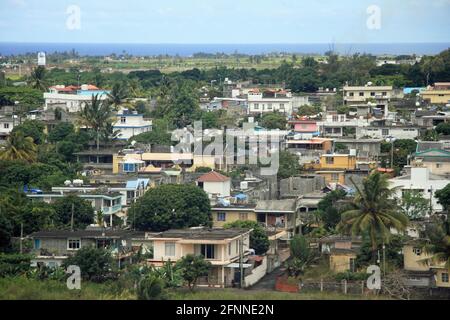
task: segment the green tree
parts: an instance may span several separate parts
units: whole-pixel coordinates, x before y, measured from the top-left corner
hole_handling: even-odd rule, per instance
[[[324,225],[327,230],[334,230],[337,225],[341,219],[341,213],[339,208],[336,203],[340,200],[345,199],[347,193],[343,190],[334,190],[326,195],[318,204],[318,211],[317,213]]]
[[[443,135],[450,135],[450,123],[448,122],[445,122],[438,124],[435,129],[438,134]]]
[[[103,282],[113,276],[113,271],[115,268],[114,261],[110,251],[102,248],[97,248],[90,246],[84,246],[75,253],[75,255],[68,257],[63,264],[65,269],[66,268],[71,265],[76,265],[80,267],[81,271],[81,276],[83,279],[95,282]]]
[[[0,153],[0,160],[23,160],[29,162],[35,162],[37,158],[37,147],[33,141],[33,138],[24,136],[23,132],[19,131],[11,133],[7,140],[6,144],[4,148]]]
[[[287,263],[287,267],[288,271],[291,276],[297,277],[302,274],[303,274],[307,266],[315,259],[315,255],[312,249],[311,251],[310,245],[308,241],[303,235],[297,235],[291,240],[290,245],[291,259]]]
[[[438,199],[438,203],[442,205],[447,214],[450,214],[450,182],[447,186],[442,189],[437,191],[434,196]]]
[[[197,282],[198,278],[208,275],[211,267],[211,262],[207,261],[201,256],[196,256],[189,254],[177,261],[176,268],[181,270],[181,274],[183,278],[187,283],[190,290],[194,290]]]
[[[123,85],[120,83],[115,83],[112,88],[112,90],[108,94],[107,103],[116,110],[119,110],[122,105],[123,105],[129,94],[128,87],[128,86]]]
[[[450,216],[445,217],[434,217],[432,223],[427,225],[425,232],[426,235],[430,241],[424,245],[424,252],[431,256],[423,261],[428,264],[438,265],[443,263],[445,268],[450,272]]]
[[[106,125],[113,123],[115,120],[114,112],[109,104],[105,102],[100,100],[98,94],[92,97],[91,103],[86,103],[79,113],[79,120],[80,124],[92,129],[96,135],[96,140],[97,150],[99,150],[101,134],[103,130],[108,126]]]
[[[32,70],[29,80],[29,84],[33,87],[31,88],[37,89],[42,91],[46,91],[47,89],[47,83],[46,79],[47,77],[47,73],[45,67],[41,66],[38,66]]]
[[[69,122],[60,122],[49,132],[48,137],[48,141],[52,143],[55,143],[66,139],[72,135],[75,134],[75,128],[73,124]]]
[[[139,143],[148,144],[162,145],[169,146],[172,144],[171,138],[171,134],[170,134],[168,129],[169,125],[167,120],[161,119],[155,119],[153,122],[152,131],[146,132],[135,136],[130,138],[129,142],[135,141]]]
[[[261,125],[265,128],[270,130],[275,129],[286,130],[287,121],[285,116],[279,113],[275,112],[271,113],[268,113],[263,116],[261,120]]]
[[[55,211],[55,215],[57,223],[61,226],[66,228],[70,227],[72,218],[72,206],[73,208],[73,221],[74,229],[83,229],[94,222],[94,210],[91,204],[87,201],[77,196],[70,195],[63,198],[57,199],[52,205]]]
[[[238,220],[231,223],[224,224],[224,228],[228,229],[229,228],[233,228],[254,229],[250,234],[250,248],[254,249],[257,255],[261,255],[265,254],[268,250],[270,246],[270,242],[269,241],[268,236],[265,230],[258,222],[254,221],[248,221]]]
[[[406,190],[402,193],[402,197],[400,205],[403,213],[411,220],[418,219],[425,217],[430,210],[430,201],[424,198],[421,191],[417,190]]]
[[[165,298],[164,287],[165,289],[165,284],[164,280],[154,274],[149,274],[139,281],[137,289],[137,294],[138,300],[162,300]]]
[[[211,223],[210,202],[208,197],[203,190],[193,185],[175,185],[169,184],[153,188],[146,192],[137,202],[133,210],[135,214],[134,226],[141,230],[163,231],[170,229],[178,229],[203,225],[209,226]]]
[[[372,247],[372,258],[376,259],[377,248],[380,243],[389,243],[391,235],[390,228],[394,228],[399,231],[404,231],[408,223],[408,218],[399,210],[395,199],[393,199],[393,190],[389,189],[389,184],[387,176],[375,171],[362,182],[362,188],[354,184],[357,193],[354,203],[354,209],[344,212],[341,216],[341,221],[338,226],[338,230],[345,233],[349,233],[353,235],[362,235],[368,232]]]
[[[45,142],[45,136],[44,131],[45,127],[43,123],[41,121],[35,120],[26,120],[21,124],[17,126],[16,125],[12,131],[12,132],[16,132],[20,131],[23,132],[24,136],[28,137],[32,137],[35,144],[41,144]]]
[[[278,178],[281,179],[285,179],[290,177],[299,175],[301,170],[300,164],[299,163],[299,159],[297,155],[293,154],[288,151],[281,151],[279,155],[279,161]]]

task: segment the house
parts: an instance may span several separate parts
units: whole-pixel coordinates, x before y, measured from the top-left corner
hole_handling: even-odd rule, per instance
[[[420,92],[420,94],[423,100],[430,104],[446,104],[450,103],[450,82],[445,82],[447,83],[441,82],[443,83],[436,83],[432,86],[427,87],[427,90]]]
[[[436,192],[446,187],[450,182],[449,178],[430,173],[430,169],[426,167],[419,167],[415,165],[411,167],[410,174],[405,175],[398,177],[389,180],[391,189],[392,188],[396,191],[397,198],[401,198],[404,192],[410,190],[417,190],[421,192],[423,197],[430,200],[433,213],[442,211],[442,205],[438,203],[438,199],[434,196]]]
[[[213,228],[222,228],[225,224],[232,223],[236,221],[257,221],[255,210],[256,204],[248,203],[225,204],[220,202],[211,207],[212,216],[213,220]]]
[[[96,228],[97,229],[76,230],[72,231],[68,230],[40,231],[30,234],[29,237],[32,241],[33,245],[32,252],[36,255],[31,261],[31,266],[37,266],[44,265],[50,267],[61,266],[64,261],[70,256],[75,254],[80,248],[92,246],[98,248],[106,248],[111,250],[113,256],[117,261],[119,266],[123,265],[126,261],[130,261],[132,252],[132,244],[131,239],[135,232],[131,231]]]
[[[319,240],[319,245],[320,251],[324,254],[329,256],[329,262],[330,270],[337,273],[350,271],[351,272],[356,272],[356,257],[360,249],[362,242],[362,237],[351,237],[336,235],[332,235],[324,237]]]
[[[333,139],[321,138],[304,138],[296,136],[289,136],[285,143],[287,150],[300,156],[300,163],[305,163],[310,162],[315,159],[319,157],[323,154],[332,151],[333,143]]]
[[[320,134],[319,127],[318,129],[317,121],[313,120],[292,120],[288,122],[288,124],[294,132],[294,133],[299,134],[309,134],[313,136],[319,136]]]
[[[423,249],[423,245],[428,240],[420,239],[416,239],[407,242],[403,247],[402,251],[404,258],[404,269],[407,275],[407,285],[415,287],[436,288],[450,288],[449,275],[449,270],[444,267],[444,263],[440,264],[434,264],[433,262],[426,260],[431,258],[431,255],[426,253]]]
[[[283,113],[287,115],[291,115],[293,110],[292,99],[292,93],[283,89],[273,90],[266,89],[268,90],[253,89],[248,92],[248,114],[260,114],[274,112],[278,112]]]
[[[352,119],[348,119],[345,114],[339,114],[335,112],[330,112],[325,116],[324,120],[317,123],[322,137],[335,138],[339,138],[347,136],[352,136],[356,133],[356,128],[368,126],[369,124],[367,119],[358,118]]]
[[[231,187],[231,179],[215,171],[211,171],[203,175],[196,180],[196,184],[207,193],[210,198],[219,198],[230,197]]]
[[[117,114],[117,120],[113,126],[113,131],[119,131],[117,139],[123,140],[127,140],[134,136],[138,135],[142,133],[148,132],[152,130],[152,121],[144,120],[143,115],[136,112],[138,111],[131,111],[123,107]]]
[[[379,97],[390,99],[394,98],[395,96],[394,90],[392,86],[373,86],[369,85],[363,86],[349,86],[347,85],[343,87],[344,103],[347,105],[357,104],[369,101],[369,99],[375,99]]]
[[[414,140],[421,135],[421,128],[417,126],[407,125],[390,125],[392,126],[385,125],[380,126],[374,126],[356,127],[356,139],[370,138],[373,139],[384,139],[392,137],[396,139],[410,139]]]
[[[0,143],[6,140],[16,124],[19,124],[17,119],[13,118],[16,117],[13,115],[11,116],[0,116]]]
[[[257,221],[264,226],[266,230],[282,234],[283,239],[286,240],[291,239],[293,235],[299,228],[301,223],[299,218],[296,214],[297,210],[296,203],[296,199],[285,199],[283,200],[259,200],[255,208],[256,217]]]
[[[340,144],[346,147],[347,150],[356,150],[358,159],[364,158],[369,159],[377,159],[381,154],[381,143],[384,141],[381,139],[349,139],[341,138],[334,140],[335,145]]]
[[[45,101],[44,110],[60,108],[71,113],[79,112],[84,107],[86,103],[89,103],[94,95],[98,95],[98,99],[102,101],[106,100],[110,92],[96,87],[97,86],[84,84],[80,86],[70,86],[58,85],[50,87],[48,92],[44,93],[44,97]]]
[[[169,261],[174,263],[183,257],[189,254],[196,255],[201,255],[212,265],[208,276],[198,280],[200,286],[228,287],[240,282],[240,268],[242,263],[243,269],[248,269],[252,267],[252,264],[248,263],[248,257],[251,253],[250,240],[250,234],[252,230],[235,228],[227,229],[214,229],[192,228],[191,229],[173,230],[157,233],[147,239],[153,242],[153,258],[148,260],[147,263],[156,267],[161,267],[165,262]],[[249,271],[245,271],[246,276]]]
[[[43,201],[47,203],[52,203],[57,200],[69,195],[75,195],[90,202],[93,208],[95,213],[102,212],[105,217],[105,222],[109,221],[109,225],[112,226],[113,216],[121,213],[123,208],[122,203],[122,194],[118,192],[113,192],[98,190],[67,192],[63,190],[56,192],[44,192],[40,191],[36,192],[29,192],[25,195],[33,201]]]
[[[419,164],[424,167],[428,168],[432,174],[441,175],[445,175],[450,176],[450,151],[447,151],[439,149],[427,149],[429,150],[414,153],[413,157],[415,162],[415,163]]]

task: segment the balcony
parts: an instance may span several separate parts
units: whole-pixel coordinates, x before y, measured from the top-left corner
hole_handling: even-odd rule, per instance
[[[102,210],[103,214],[107,215],[114,214],[121,211],[122,210],[122,206],[123,205],[119,204],[111,207],[103,207]]]

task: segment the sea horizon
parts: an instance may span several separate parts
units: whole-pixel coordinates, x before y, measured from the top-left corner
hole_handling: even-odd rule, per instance
[[[252,55],[278,53],[323,55],[327,51],[333,51],[343,55],[349,55],[357,53],[379,55],[434,55],[450,48],[450,42],[410,43],[308,43],[251,43],[247,44],[239,43],[235,44],[229,43],[159,43],[60,43],[38,42],[0,42],[0,55],[17,55],[42,51],[50,54],[56,52],[68,52],[74,50],[82,56],[104,56],[114,54],[118,55],[125,53],[136,56],[151,56],[166,55],[187,57],[197,53],[215,54],[220,53],[231,54],[235,53]]]

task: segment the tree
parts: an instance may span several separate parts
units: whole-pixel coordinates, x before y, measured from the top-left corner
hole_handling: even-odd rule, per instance
[[[12,132],[16,132],[19,131],[23,132],[24,136],[33,138],[34,143],[38,145],[44,143],[45,139],[45,136],[44,131],[45,127],[43,123],[41,121],[35,120],[26,120],[21,124],[13,128]]]
[[[389,184],[387,176],[375,171],[365,179],[362,184],[362,189],[354,183],[353,183],[357,193],[354,203],[354,209],[344,212],[341,216],[341,221],[338,226],[338,230],[345,233],[349,233],[353,235],[363,235],[365,232],[369,234],[372,247],[372,256],[375,261],[377,249],[380,243],[389,243],[391,235],[390,228],[394,228],[399,231],[403,231],[406,227],[408,223],[408,218],[399,210],[397,210],[397,205],[395,199],[393,199],[393,190],[389,189]]]
[[[149,274],[139,281],[137,290],[137,294],[138,300],[160,300],[164,299],[164,292],[165,284],[164,280],[153,274]]]
[[[250,234],[250,247],[255,250],[256,255],[262,255],[266,253],[270,247],[270,243],[267,234],[265,230],[258,222],[254,221],[248,221],[238,220],[231,223],[224,224],[224,228],[228,229],[229,228],[233,228],[254,229]]]
[[[205,260],[203,256],[196,256],[189,254],[177,261],[176,268],[181,270],[181,274],[183,278],[187,283],[190,290],[194,290],[199,277],[207,276],[211,267],[211,263]]]
[[[102,282],[108,279],[112,275],[112,271],[114,268],[114,263],[113,258],[110,251],[102,248],[97,248],[89,246],[85,246],[80,249],[74,255],[67,258],[64,263],[64,269],[71,265],[76,265],[80,267],[81,271],[81,276],[83,279],[95,282]]]
[[[438,134],[443,135],[450,135],[450,124],[449,122],[445,122],[437,125],[435,129]]]
[[[277,129],[284,130],[286,129],[287,121],[285,116],[277,112],[271,112],[273,113],[268,113],[263,116],[261,120],[261,126],[265,128],[270,130]]]
[[[131,217],[133,221],[134,226],[141,230],[164,231],[170,229],[179,229],[203,225],[211,226],[210,200],[204,191],[194,185],[177,185],[169,184],[153,188],[146,192],[137,202],[134,208],[135,218]]]
[[[408,218],[412,220],[421,218],[425,217],[426,213],[430,210],[430,201],[424,198],[421,191],[417,190],[406,190],[402,193],[402,197],[400,206],[403,212]]]
[[[119,83],[115,83],[112,88],[112,89],[108,95],[107,102],[108,102],[110,106],[114,108],[114,110],[119,110],[119,109],[125,101],[128,96],[129,92],[128,91],[128,87],[123,85]]]
[[[291,276],[297,277],[302,274],[303,274],[307,266],[312,262],[315,257],[314,253],[311,249],[308,241],[303,235],[297,235],[291,240],[290,244],[291,260],[287,262],[287,267],[288,271]]]
[[[79,114],[79,120],[80,124],[90,128],[96,133],[96,138],[97,150],[99,150],[100,141],[101,133],[107,126],[115,121],[115,117],[113,111],[108,103],[104,102],[99,99],[99,94],[92,96],[91,103],[87,103],[81,110]]]
[[[10,244],[11,237],[13,236],[13,227],[9,218],[7,214],[2,211],[1,207],[1,203],[0,205],[0,252],[9,250]]]
[[[430,241],[424,245],[424,252],[431,256],[423,261],[428,264],[438,265],[443,263],[445,268],[450,272],[450,216],[445,217],[433,217],[433,223],[427,225],[425,232],[426,235]]]
[[[337,202],[345,198],[347,194],[344,190],[334,190],[327,194],[318,204],[318,211],[317,213],[324,224],[324,227],[328,230],[334,230],[338,223],[340,222],[341,218],[340,210],[337,206]]]
[[[48,141],[52,143],[55,143],[64,140],[75,133],[75,128],[73,124],[69,122],[60,122],[49,132],[48,137]]]
[[[46,91],[47,89],[46,76],[47,75],[45,67],[41,66],[39,66],[32,70],[30,77],[29,82],[32,87],[32,88],[37,89],[42,91]]]
[[[279,155],[279,161],[278,178],[281,179],[285,179],[300,174],[301,168],[299,163],[299,159],[297,155],[293,154],[288,151],[281,151]]]
[[[25,137],[22,131],[17,131],[11,133],[7,140],[4,150],[0,152],[0,160],[23,160],[29,162],[35,162],[37,158],[37,147],[33,141],[33,137]]]
[[[170,146],[172,143],[171,139],[171,135],[168,130],[168,121],[161,119],[155,119],[153,122],[152,131],[147,132],[134,136],[130,138],[129,142],[135,141],[139,143],[148,144],[163,145]]]
[[[74,229],[83,229],[94,222],[94,210],[91,204],[87,201],[77,196],[71,195],[56,200],[52,205],[55,211],[55,216],[56,220],[59,225],[67,228],[71,225],[72,215],[72,206],[73,208],[73,225]]]
[[[438,203],[442,205],[447,214],[450,214],[449,209],[450,211],[450,182],[447,186],[442,189],[437,191],[434,196],[438,199]]]

